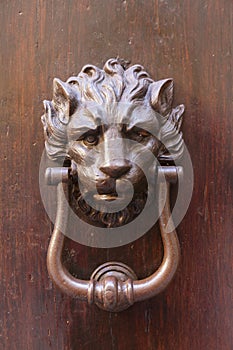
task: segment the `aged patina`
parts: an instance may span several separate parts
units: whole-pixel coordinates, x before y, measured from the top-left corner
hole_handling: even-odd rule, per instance
[[[57,217],[53,234],[49,247],[47,260],[50,276],[62,291],[74,297],[96,303],[99,307],[109,311],[121,311],[136,302],[151,297],[162,291],[172,279],[176,270],[179,258],[179,245],[175,229],[170,219],[169,184],[176,181],[182,172],[181,168],[175,166],[175,161],[181,157],[184,149],[182,134],[180,130],[184,105],[172,108],[173,92],[173,79],[154,81],[140,64],[129,67],[123,60],[117,58],[108,60],[102,69],[87,64],[77,76],[71,77],[65,82],[55,78],[52,101],[45,101],[45,114],[41,117],[44,126],[46,151],[49,159],[62,162],[62,168],[48,169],[46,175],[48,183],[58,186],[58,198]],[[164,250],[163,260],[157,271],[146,279],[138,280],[134,272],[126,265],[116,262],[109,262],[100,266],[93,272],[90,281],[75,278],[64,268],[61,259],[64,237],[58,226],[67,215],[62,195],[64,182],[69,184],[66,189],[71,207],[82,220],[96,227],[111,228],[120,227],[134,220],[141,212],[151,193],[150,201],[156,200],[161,204],[159,221]],[[119,210],[107,211],[109,202],[124,207]],[[130,198],[128,182],[133,185],[133,194]],[[157,195],[154,190],[155,182],[160,183]],[[146,176],[142,169],[148,169],[149,176]]]

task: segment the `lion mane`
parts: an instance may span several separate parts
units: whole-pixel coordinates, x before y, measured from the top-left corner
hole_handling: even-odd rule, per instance
[[[161,124],[160,134],[161,148],[158,160],[162,162],[167,162],[178,159],[182,156],[184,148],[182,134],[180,130],[184,108],[183,104],[172,109],[173,91],[173,80],[169,79],[154,81],[141,65],[134,65],[128,68],[127,64],[124,60],[117,58],[107,60],[102,70],[94,65],[85,65],[77,76],[72,76],[65,83],[58,79],[54,79],[53,86],[53,97],[52,101],[44,101],[45,112],[42,117],[42,121],[44,128],[46,152],[49,158],[55,161],[67,158],[67,147],[68,143],[67,132],[67,127],[71,118],[80,104],[90,101],[103,105],[110,105],[116,102],[135,103],[138,101],[143,101],[151,104],[152,108],[161,116]]]
[[[104,111],[111,111],[116,103],[122,103],[128,106],[143,106],[147,112],[142,117],[142,123],[146,120],[148,111],[151,111],[150,127],[154,127],[154,117],[159,126],[158,135],[158,148],[155,155],[160,163],[165,164],[176,161],[182,156],[184,149],[182,134],[180,130],[184,108],[183,104],[172,109],[173,93],[173,79],[154,81],[141,65],[128,66],[124,60],[117,58],[108,60],[101,69],[93,65],[85,65],[77,76],[72,76],[65,83],[58,79],[54,79],[53,86],[53,101],[44,101],[45,112],[41,119],[44,127],[46,153],[50,159],[66,165],[71,164],[73,160],[69,150],[69,123],[74,120],[79,129],[82,106],[89,105],[102,106]],[[148,192],[147,188],[143,189],[140,193],[136,193],[128,206],[117,213],[107,213],[103,210],[97,210],[88,205],[81,193],[77,183],[73,183],[71,191],[71,205],[75,212],[82,217],[85,221],[106,227],[116,227],[129,222],[139,215],[145,204]],[[107,122],[111,123],[114,114],[109,113]],[[140,121],[140,112],[136,119]]]

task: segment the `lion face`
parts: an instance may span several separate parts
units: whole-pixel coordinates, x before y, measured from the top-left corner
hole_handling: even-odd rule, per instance
[[[86,221],[97,226],[116,227],[132,221],[142,210],[155,181],[155,174],[151,178],[145,175],[145,168],[148,175],[152,173],[156,165],[156,160],[167,161],[173,157],[180,156],[182,152],[183,141],[179,134],[180,117],[183,112],[183,105],[171,109],[173,83],[171,79],[157,82],[153,82],[141,66],[136,65],[127,69],[117,60],[107,60],[103,71],[93,66],[85,66],[78,76],[69,78],[66,84],[56,79],[54,83],[54,97],[52,102],[45,101],[46,112],[42,119],[45,130],[47,152],[50,158],[55,160],[62,157],[70,160],[77,176],[73,178],[70,202],[75,212]],[[165,147],[164,142],[168,134],[172,141],[172,148]]]
[[[101,200],[101,195],[105,196],[114,197],[116,193],[116,181],[120,183],[120,180],[128,180],[133,184],[135,192],[140,192],[144,183],[144,175],[137,163],[140,159],[144,166],[149,166],[151,161],[150,157],[143,157],[142,145],[157,157],[160,149],[160,142],[149,131],[147,123],[152,116],[152,111],[148,111],[140,105],[134,107],[132,111],[132,105],[127,106],[117,103],[113,110],[107,112],[104,106],[96,106],[96,110],[92,105],[89,109],[88,105],[79,109],[69,124],[68,131],[69,142],[68,147],[68,154],[72,160],[76,163],[80,180],[83,185],[83,192],[88,193],[98,191]],[[137,117],[143,112],[144,124]],[[117,121],[116,115],[120,116]],[[157,124],[155,119],[154,124]]]
[[[70,123],[68,129],[68,154],[77,169],[79,181],[79,185],[73,188],[74,201],[78,202],[77,209],[82,209],[84,201],[94,205],[97,210],[94,217],[98,216],[97,211],[106,215],[99,215],[106,226],[111,227],[114,220],[114,226],[129,222],[142,211],[147,198],[148,182],[142,169],[148,169],[154,165],[154,156],[157,157],[160,149],[160,143],[155,136],[149,132],[149,122],[151,118],[155,118],[152,109],[144,107],[142,103],[135,104],[127,104],[117,103],[111,107],[111,110],[105,106],[95,106],[86,104],[77,110]],[[106,214],[106,202],[111,202],[111,207],[120,208],[125,204],[126,208],[113,213]],[[143,112],[143,122],[138,117]],[[132,198],[130,183],[133,187],[133,196]],[[87,214],[90,219],[90,209]],[[154,127],[156,124],[156,120],[154,120]]]

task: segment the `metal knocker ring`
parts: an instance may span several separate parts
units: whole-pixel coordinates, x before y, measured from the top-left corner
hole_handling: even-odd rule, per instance
[[[53,161],[62,161],[63,166],[47,168],[46,179],[48,184],[57,186],[57,206],[56,219],[47,255],[47,264],[50,277],[62,292],[108,311],[117,312],[125,309],[136,302],[150,298],[163,291],[172,279],[177,269],[180,252],[179,243],[170,210],[170,185],[181,180],[183,168],[175,163],[182,157],[184,149],[182,134],[180,130],[184,105],[172,108],[173,90],[173,79],[153,81],[141,65],[135,65],[128,68],[125,61],[118,59],[108,59],[102,70],[92,65],[86,65],[76,77],[70,77],[66,83],[54,78],[54,92],[52,101],[45,101],[45,113],[42,117],[44,128],[46,154]],[[153,181],[158,183],[157,199],[160,209],[159,223],[164,251],[162,263],[152,275],[139,280],[133,270],[122,262],[107,262],[96,269],[87,281],[73,277],[61,262],[65,236],[60,229],[66,221],[68,214],[64,199],[64,187],[71,199],[69,203],[76,214],[81,214],[85,221],[93,224],[93,221],[102,227],[119,227],[135,219],[145,204],[149,189],[153,188]],[[106,216],[104,208],[105,203],[119,203],[130,196],[132,205]],[[145,179],[143,172],[151,171],[154,156],[157,162],[155,177]],[[98,209],[92,207],[87,200],[90,196],[99,205]],[[129,190],[128,182],[134,190],[133,195]],[[76,178],[72,177],[75,171]]]
[[[171,220],[169,193],[170,183],[174,183],[182,177],[182,167],[160,167],[158,179],[165,177],[166,181],[162,181],[159,186],[159,201],[163,201],[165,195],[165,204],[160,215],[159,222],[164,250],[163,260],[160,266],[152,275],[141,280],[138,280],[136,275],[132,269],[126,265],[120,262],[108,262],[98,267],[91,276],[90,280],[81,280],[73,277],[62,264],[62,253],[65,235],[59,230],[61,220],[65,220],[67,215],[62,194],[63,190],[63,183],[68,181],[69,168],[60,168],[48,169],[47,174],[47,181],[51,184],[57,184],[57,212],[55,224],[52,236],[50,242],[47,255],[47,265],[50,277],[63,293],[67,294],[71,297],[86,301],[90,304],[94,303],[101,308],[108,311],[118,312],[127,308],[135,302],[144,300],[152,297],[163,291],[172,279],[176,271],[178,265],[180,253],[179,243],[175,229],[170,227],[168,233],[167,228],[168,220]]]

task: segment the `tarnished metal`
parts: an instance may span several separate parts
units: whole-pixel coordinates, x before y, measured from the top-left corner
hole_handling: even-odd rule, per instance
[[[169,189],[171,184],[182,178],[182,168],[174,164],[183,156],[184,144],[180,130],[184,109],[184,105],[172,106],[173,96],[173,82],[171,78],[154,81],[141,65],[128,66],[122,59],[108,59],[102,70],[92,65],[86,65],[77,76],[70,77],[66,82],[54,78],[52,101],[44,101],[45,112],[42,118],[44,129],[46,153],[50,159],[65,167],[57,168],[49,168],[46,172],[46,184],[57,186],[57,215],[54,230],[49,247],[47,261],[49,273],[55,284],[66,294],[93,303],[108,311],[120,311],[127,308],[135,302],[149,298],[162,291],[171,280],[176,270],[179,258],[179,245],[176,233],[172,223],[169,205]],[[164,256],[160,267],[150,276],[138,281],[134,272],[124,264],[116,262],[106,263],[94,271],[90,279],[85,281],[73,277],[63,266],[61,256],[65,237],[59,229],[65,226],[68,215],[68,209],[63,200],[63,186],[67,189],[66,197],[73,212],[84,222],[93,227],[111,229],[127,227],[142,213],[147,202],[154,211],[155,199],[159,201],[160,213],[159,221],[164,250]],[[116,204],[125,204],[115,211],[107,210],[109,203],[112,207]],[[74,225],[75,230],[80,229]]]
[[[177,180],[178,174],[182,172],[182,168],[170,167],[160,167],[159,172],[164,174],[167,180],[161,182],[159,186],[159,201],[165,204],[161,212],[159,221],[164,250],[164,255],[163,260],[160,266],[152,275],[141,280],[138,280],[134,272],[128,266],[118,262],[109,262],[97,268],[93,273],[90,280],[81,280],[73,277],[62,264],[62,252],[64,241],[64,236],[58,228],[61,222],[66,222],[67,218],[66,208],[62,200],[63,185],[61,181],[57,187],[57,195],[58,199],[57,210],[57,215],[54,229],[48,250],[47,259],[47,265],[50,276],[56,285],[65,293],[72,297],[87,301],[91,304],[94,303],[101,308],[108,311],[118,312],[127,308],[135,302],[147,299],[152,297],[163,291],[172,279],[176,271],[178,264],[180,252],[179,244],[176,232],[172,225],[172,221],[170,221],[170,228],[167,227],[168,222],[171,218],[169,198],[169,180],[173,183]],[[59,172],[59,168],[57,168],[55,173]],[[64,170],[60,168],[61,174]]]

